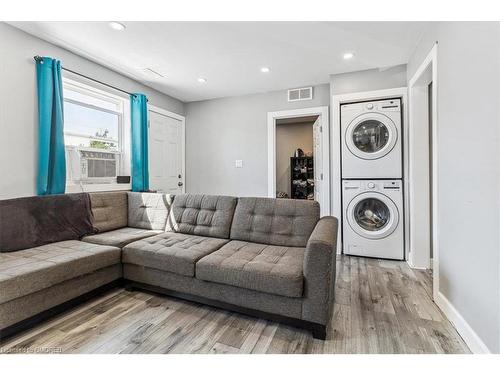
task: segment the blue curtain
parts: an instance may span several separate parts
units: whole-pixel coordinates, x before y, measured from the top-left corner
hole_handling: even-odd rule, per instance
[[[147,99],[144,94],[132,94],[130,98],[131,106],[131,153],[132,159],[131,163],[132,175],[132,191],[139,192],[149,190],[148,150],[148,136]]]
[[[65,192],[66,178],[66,172],[65,151],[63,127],[64,122],[63,115],[63,98],[61,74],[61,65],[60,61],[48,57],[44,57],[36,61],[38,100],[39,128],[39,137],[37,189],[37,195],[63,194]]]

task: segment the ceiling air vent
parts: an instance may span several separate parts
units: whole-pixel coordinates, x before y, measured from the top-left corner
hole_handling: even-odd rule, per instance
[[[146,75],[159,77],[164,79],[165,75],[151,68],[142,68],[142,70]]]
[[[288,90],[288,100],[289,102],[306,100],[312,100],[313,92],[313,88],[311,87],[303,87],[305,88],[300,88],[292,89]]]

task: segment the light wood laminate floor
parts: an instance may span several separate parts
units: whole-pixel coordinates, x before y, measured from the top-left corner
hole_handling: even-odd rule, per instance
[[[345,256],[340,256],[337,263],[336,300],[329,334],[326,341],[313,339],[309,332],[283,325],[197,304],[159,295],[136,291],[114,290],[52,319],[1,344],[0,353],[31,352],[74,353],[469,353],[468,348],[454,328],[431,300],[432,289],[430,272],[411,270],[405,262],[387,261]]]

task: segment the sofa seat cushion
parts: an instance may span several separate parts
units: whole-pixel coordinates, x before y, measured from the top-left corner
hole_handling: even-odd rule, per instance
[[[122,228],[94,235],[87,236],[82,239],[82,241],[95,244],[113,246],[121,248],[130,243],[148,237],[154,236],[160,233],[164,232],[160,230],[148,230],[146,229],[127,227]]]
[[[288,297],[301,297],[303,292],[303,264],[305,248],[295,247],[276,246],[239,241],[231,241],[220,249],[202,258],[196,265],[196,278],[203,280],[225,284]]]
[[[123,263],[128,263],[153,268],[178,274],[193,277],[195,270],[195,265],[198,260],[222,247],[228,240],[183,234],[170,232],[166,232],[159,235],[134,242],[124,247],[122,257]]]
[[[0,253],[0,304],[44,289],[73,278],[90,273],[99,269],[120,263],[121,257],[121,250],[115,247],[92,244],[74,240],[69,240],[45,245],[11,253]]]

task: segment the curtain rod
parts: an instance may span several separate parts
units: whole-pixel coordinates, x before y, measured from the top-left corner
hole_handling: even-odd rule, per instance
[[[64,67],[61,67],[61,69],[69,72],[95,82],[113,89],[127,94],[135,97],[137,95],[136,94],[128,92],[128,91],[121,89],[111,85],[98,80],[85,75],[69,69]],[[43,61],[42,57],[38,55],[37,55],[33,57],[35,61]]]

